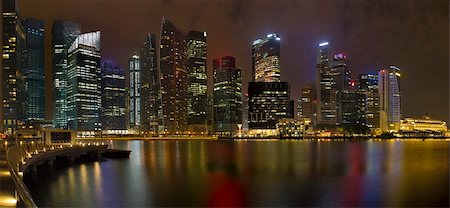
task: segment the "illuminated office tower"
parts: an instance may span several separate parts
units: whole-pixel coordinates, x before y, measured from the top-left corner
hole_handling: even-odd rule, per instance
[[[361,109],[366,106],[360,107],[358,102],[358,106],[355,105],[354,112],[351,112],[351,116],[348,116],[349,112],[348,112],[351,108],[350,103],[354,102],[353,98],[360,99],[359,94],[353,92],[353,88],[354,84],[351,80],[351,72],[348,65],[348,59],[346,55],[342,54],[335,54],[333,60],[333,66],[329,74],[333,76],[331,87],[331,92],[336,92],[336,118],[336,125],[359,125],[363,123],[359,117],[361,117]],[[358,111],[357,115],[353,113]]]
[[[214,123],[214,130],[217,134],[225,136],[233,136],[238,129],[238,124],[242,124],[242,81],[241,70],[235,67],[235,58],[230,56],[219,58],[213,60],[214,88],[213,94],[214,116],[213,115]]]
[[[154,135],[163,130],[162,127],[162,121],[161,117],[162,111],[161,104],[160,83],[160,79],[158,69],[156,38],[155,34],[148,33],[146,36],[145,42],[140,48],[139,60],[140,66],[140,113],[141,126],[140,129],[142,133],[149,135]],[[136,117],[140,115],[135,115]]]
[[[102,107],[102,116],[101,118],[102,130],[126,130],[125,111],[125,96],[125,77],[124,70],[119,68],[114,65],[112,61],[107,61],[102,64],[101,69],[101,85]]]
[[[186,69],[188,72],[188,103],[187,116],[188,129],[189,131],[199,133],[207,131],[207,74],[206,67],[207,51],[206,32],[195,31],[191,31],[187,33],[186,42]]]
[[[312,85],[307,85],[301,89],[301,95],[299,99],[298,100],[298,118],[301,119],[309,119],[312,121],[314,118],[314,89]]]
[[[317,98],[317,124],[323,126],[334,126],[337,120],[336,117],[336,95],[335,78],[336,74],[332,70],[333,62],[331,43],[327,42],[324,42],[319,44],[318,54],[317,58],[316,77],[316,81],[315,90]]]
[[[255,40],[253,43],[252,52],[252,60],[253,76],[254,82],[281,82],[280,73],[280,38],[277,33],[267,34],[267,37]]]
[[[2,130],[7,134],[14,134],[19,125],[23,122],[25,106],[24,87],[24,81],[23,68],[25,60],[23,56],[25,45],[25,33],[23,23],[18,14],[18,5],[16,0],[3,0],[2,27],[3,27],[2,44],[3,88],[2,92],[3,94],[3,115]]]
[[[128,62],[129,64],[129,120],[129,127],[136,131],[140,131],[141,121],[141,81],[140,58],[138,54],[134,53]]]
[[[248,126],[250,130],[258,131],[257,134],[266,135],[271,135],[276,129],[277,121],[283,118],[291,118],[290,88],[288,82],[249,82],[248,93],[249,99],[248,103],[249,109]]]
[[[378,88],[378,74],[373,74],[370,73],[366,74],[361,74],[358,79],[357,84],[357,91],[361,93],[366,95],[365,100],[366,109],[366,113],[367,127],[374,129],[378,129],[380,126],[380,106]]]
[[[96,31],[97,32],[84,33],[78,36],[69,48],[69,68],[67,76],[68,80],[68,90],[67,88],[68,101],[67,105],[68,109],[68,125],[69,129],[85,131],[90,131],[101,130],[101,123],[100,119],[101,113],[101,75],[100,62],[101,58],[100,47],[100,31]]]
[[[183,134],[187,129],[187,106],[188,102],[187,98],[188,80],[188,73],[185,66],[185,35],[175,27],[170,21],[163,17],[161,29],[160,48],[160,65],[161,87],[162,109],[162,119],[164,127],[164,133],[173,134]]]
[[[43,121],[45,118],[45,79],[44,56],[44,21],[31,18],[25,19],[26,35],[26,41],[25,60],[25,65],[23,69],[25,81],[25,121]]]
[[[398,130],[399,128],[401,116],[401,98],[400,79],[401,75],[400,68],[391,65],[388,69],[384,69],[378,72],[378,80],[379,88],[378,88],[380,99],[380,127],[382,132],[393,131]]]
[[[69,65],[68,61],[69,55],[68,50],[69,48],[81,32],[80,24],[71,21],[55,20],[53,24],[52,33],[52,92],[53,98],[52,102],[53,114],[53,123],[56,129],[57,128],[67,129],[67,82],[67,74]]]

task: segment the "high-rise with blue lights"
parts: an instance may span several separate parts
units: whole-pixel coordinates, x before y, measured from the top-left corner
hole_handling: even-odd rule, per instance
[[[378,87],[378,74],[373,74],[370,73],[366,74],[362,74],[358,77],[357,84],[357,92],[367,95],[365,97],[366,113],[367,127],[368,127],[374,130],[378,129],[380,126],[380,107]]]
[[[399,128],[401,116],[401,98],[400,79],[401,75],[400,68],[391,65],[388,69],[382,69],[378,74],[378,80],[379,88],[378,88],[380,99],[380,127],[382,132],[385,132],[393,130],[398,130]]]
[[[188,97],[187,116],[188,129],[189,131],[198,133],[207,131],[207,73],[206,68],[207,48],[207,44],[206,40],[207,36],[206,32],[194,31],[189,31],[186,37],[186,69],[188,72]]]
[[[45,118],[45,79],[44,56],[44,50],[45,46],[44,41],[44,21],[32,18],[25,19],[26,39],[25,62],[23,70],[25,83],[25,121],[43,121]]]
[[[52,99],[53,116],[52,117],[55,128],[67,129],[67,82],[67,74],[69,65],[68,61],[69,55],[68,50],[69,48],[81,32],[80,24],[71,21],[55,20],[53,24],[52,33],[52,90],[53,100]]]
[[[114,65],[113,61],[107,61],[102,64],[101,69],[101,84],[102,106],[102,119],[101,117],[102,130],[126,130],[125,111],[125,92],[126,94],[125,87],[125,75],[124,70]]]
[[[132,56],[128,61],[129,67],[129,127],[135,131],[139,131],[141,124],[141,79],[140,72],[141,74],[140,65],[140,59],[139,54],[135,52]]]
[[[100,31],[96,31],[96,32],[84,33],[78,36],[69,48],[69,68],[67,76],[68,80],[68,87],[67,91],[68,99],[68,125],[69,129],[85,131],[92,131],[101,130],[101,73],[100,62],[101,58],[100,47]]]

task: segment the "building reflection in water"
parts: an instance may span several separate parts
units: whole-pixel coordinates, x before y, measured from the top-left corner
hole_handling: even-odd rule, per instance
[[[356,206],[360,207],[375,206],[449,206],[449,143],[444,141],[381,141],[373,140],[361,142],[339,141],[299,141],[240,141],[232,142],[210,141],[113,141],[115,148],[132,150],[130,158],[77,164],[49,169],[40,169],[37,174],[26,175],[25,179],[39,206],[77,206],[86,207],[95,206],[118,207],[143,206],[274,206]]]

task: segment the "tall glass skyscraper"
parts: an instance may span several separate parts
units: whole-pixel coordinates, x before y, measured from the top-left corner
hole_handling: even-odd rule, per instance
[[[68,50],[69,48],[81,32],[80,24],[71,21],[55,20],[53,24],[52,33],[52,81],[53,79],[52,88],[52,92],[53,98],[52,102],[53,114],[53,123],[56,129],[57,128],[67,129],[67,86],[67,74],[69,65],[68,61],[69,55]]]
[[[281,81],[280,72],[280,38],[277,33],[267,34],[267,37],[258,39],[253,42],[252,53],[252,64],[254,80],[256,82],[277,82]]]
[[[44,41],[44,21],[31,18],[25,20],[26,34],[26,38],[25,65],[23,69],[25,81],[25,121],[43,121],[45,118],[45,79],[44,56],[44,50],[45,46]]]
[[[195,31],[191,31],[187,33],[186,44],[186,69],[188,72],[188,98],[187,114],[188,130],[199,133],[199,132],[207,132],[207,73],[206,69],[207,49],[207,44],[206,40],[207,36],[206,32]]]
[[[324,125],[336,125],[336,93],[334,87],[335,83],[334,80],[334,75],[332,72],[333,61],[331,43],[327,42],[323,42],[319,44],[317,60],[316,83],[316,90],[315,90],[317,98],[317,124]]]
[[[96,32],[84,33],[77,37],[68,50],[69,54],[68,87],[67,91],[68,99],[68,127],[75,130],[88,131],[101,130],[101,123],[100,119],[101,113],[101,75],[100,62],[101,58],[100,47],[100,31],[96,31]]]
[[[390,130],[398,130],[400,122],[401,116],[401,98],[400,79],[401,75],[400,68],[391,65],[388,69],[384,69],[378,72],[378,80],[379,88],[378,88],[380,99],[380,127],[382,132],[386,132]]]
[[[156,45],[156,38],[155,34],[147,34],[146,39],[144,43],[140,49],[140,79],[141,83],[140,85],[141,115],[141,132],[144,132],[146,134],[156,134],[163,129],[161,116],[162,112],[161,103],[160,82],[158,62],[157,60],[158,54],[158,49]]]
[[[2,123],[3,131],[8,134],[14,134],[16,130],[23,120],[25,116],[24,113],[25,108],[24,85],[24,76],[22,70],[25,64],[25,60],[23,56],[25,45],[25,33],[23,23],[18,14],[18,5],[16,0],[3,0],[2,3],[3,8],[2,19],[3,34],[2,43],[3,86],[3,100],[2,104],[3,112],[3,119]]]
[[[136,131],[140,131],[141,121],[141,77],[140,72],[141,74],[140,59],[138,53],[134,53],[128,62],[129,64],[129,74],[130,72],[129,79],[129,99],[130,104],[129,105],[129,122],[130,128]]]
[[[233,136],[238,128],[238,124],[242,124],[242,81],[241,70],[235,67],[235,58],[230,56],[219,58],[213,60],[214,88],[213,95],[214,117],[213,115],[214,123],[214,131],[220,135],[224,135]]]
[[[113,61],[107,61],[102,64],[101,69],[101,84],[102,106],[102,118],[101,122],[102,126],[102,130],[126,130],[125,111],[125,92],[125,77],[124,70],[114,65]]]
[[[351,99],[356,99],[361,100],[361,98],[357,92],[353,92],[353,90],[351,87],[352,82],[351,79],[351,72],[348,65],[348,59],[346,55],[342,54],[335,54],[333,59],[334,63],[329,75],[334,75],[333,83],[331,86],[331,91],[336,93],[336,125],[342,125],[340,124],[350,125],[355,124],[359,125],[366,122],[362,122],[362,118],[360,118],[361,112],[365,107],[364,103],[356,103],[364,106],[356,109],[356,104],[354,110],[359,112],[353,115],[354,112],[350,112],[353,114],[351,116],[347,116],[351,108],[351,104],[356,101]]]
[[[366,95],[365,97],[366,113],[367,127],[374,129],[378,129],[380,126],[380,104],[379,100],[378,81],[378,74],[373,74],[367,73],[369,74],[361,74],[359,77],[357,82],[358,86],[358,92]]]
[[[183,134],[187,129],[187,102],[188,104],[187,96],[188,72],[185,66],[185,35],[180,31],[167,19],[163,17],[161,29],[160,48],[160,64],[161,86],[162,108],[162,119],[164,127],[164,133],[173,134]]]

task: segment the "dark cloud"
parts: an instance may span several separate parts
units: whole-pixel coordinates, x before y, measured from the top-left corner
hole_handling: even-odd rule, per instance
[[[160,30],[160,22],[163,14],[184,32],[191,30],[206,30],[208,34],[208,76],[212,76],[212,59],[226,55],[234,55],[237,59],[237,64],[243,69],[244,87],[251,76],[251,44],[254,39],[273,31],[280,31],[282,39],[282,79],[291,83],[291,92],[294,98],[298,97],[301,87],[313,81],[315,71],[316,47],[319,41],[332,40],[336,52],[345,52],[350,58],[350,64],[354,77],[360,73],[375,72],[392,64],[399,66],[402,70],[402,108],[404,116],[421,116],[427,111],[435,118],[448,120],[449,110],[449,4],[448,0],[309,0],[117,0],[18,0],[22,16],[41,18],[46,21],[47,39],[47,50],[50,51],[50,39],[51,23],[55,18],[73,20],[82,23],[82,31],[102,30],[102,54],[104,58],[113,60],[126,69],[128,58],[134,50],[141,45],[146,33],[151,32],[158,34]],[[46,63],[50,66],[50,57],[48,53]],[[51,68],[47,66],[47,75],[51,75]],[[51,80],[47,78],[49,90]]]

